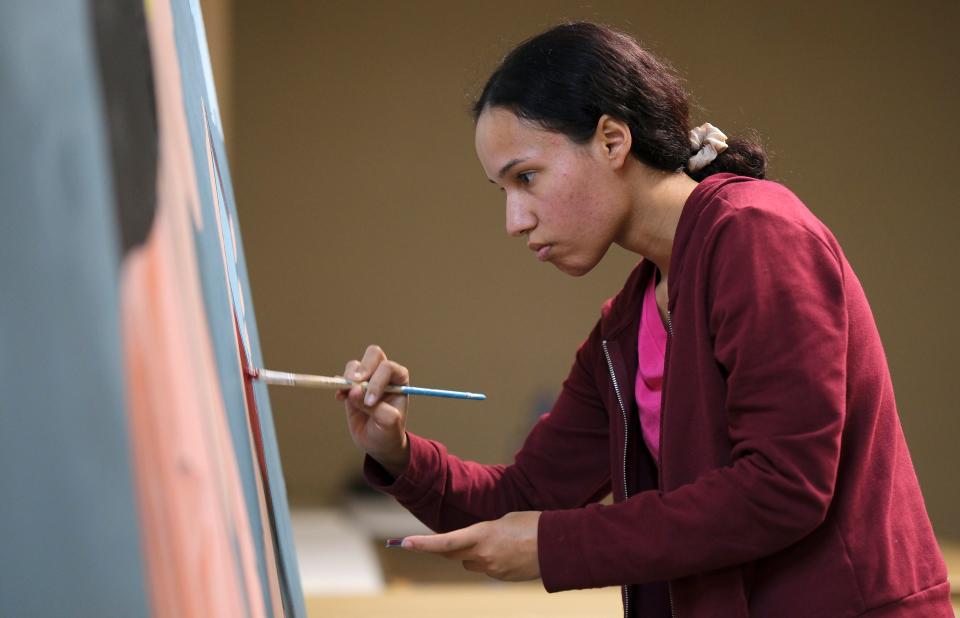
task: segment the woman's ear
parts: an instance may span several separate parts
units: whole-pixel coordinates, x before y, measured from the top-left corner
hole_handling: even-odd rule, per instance
[[[605,114],[598,120],[594,141],[600,149],[602,156],[611,163],[614,169],[618,169],[623,166],[632,148],[632,137],[629,126],[624,122]]]

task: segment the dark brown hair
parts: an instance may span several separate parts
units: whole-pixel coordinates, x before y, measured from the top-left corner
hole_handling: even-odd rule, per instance
[[[689,142],[689,98],[676,71],[668,64],[641,47],[633,37],[612,28],[591,23],[579,22],[559,25],[522,43],[507,55],[488,80],[473,109],[475,119],[488,107],[502,107],[547,129],[563,133],[577,144],[591,140],[601,115],[606,114],[628,124],[632,135],[632,153],[641,161],[655,168],[672,171],[682,169],[698,182],[713,173],[728,172],[758,178],[764,178],[767,162],[763,147],[751,139],[728,138],[728,148],[703,169],[691,173],[685,165],[696,150]]]

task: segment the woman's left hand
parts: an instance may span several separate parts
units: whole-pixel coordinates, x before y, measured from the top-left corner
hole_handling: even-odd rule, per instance
[[[450,559],[460,560],[466,570],[484,573],[493,578],[505,581],[519,581],[537,579],[540,575],[537,545],[539,511],[512,512],[497,520],[483,522],[458,530],[443,534],[405,537],[401,547],[414,551],[438,554]]]

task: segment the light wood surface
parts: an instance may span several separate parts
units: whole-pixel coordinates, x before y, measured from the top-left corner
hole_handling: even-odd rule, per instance
[[[425,584],[393,581],[380,595],[311,597],[307,599],[308,617],[313,618],[335,617],[340,618],[445,618],[453,614],[461,618],[480,618],[509,616],[513,618],[531,618],[616,617],[622,613],[619,588],[574,591],[551,594],[545,592],[539,582],[518,584],[478,583]],[[956,616],[960,617],[960,543],[941,540],[941,548],[947,563]]]
[[[622,614],[619,588],[574,591],[549,594],[538,584],[442,584],[390,585],[383,594],[367,596],[332,596],[307,598],[308,617],[313,618],[447,618],[454,615],[458,618],[545,618],[616,617]]]
[[[462,618],[572,618],[619,617],[622,613],[618,588],[574,591],[548,594],[539,585],[521,584],[489,585],[462,584],[446,585],[416,585],[389,586],[383,594],[364,596],[332,596],[307,598],[308,618],[446,618],[452,615]],[[955,615],[960,618],[960,596],[953,594]],[[953,591],[957,589],[952,578],[951,587]]]

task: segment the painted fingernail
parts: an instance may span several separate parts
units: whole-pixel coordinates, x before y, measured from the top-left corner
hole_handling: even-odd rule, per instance
[[[385,547],[390,548],[398,547],[402,547],[403,539],[387,539]]]
[[[376,402],[376,398],[373,393],[368,393],[365,398],[365,405],[370,406],[371,406]]]

